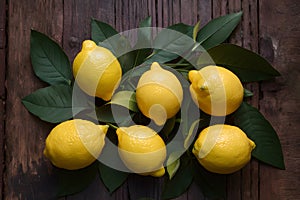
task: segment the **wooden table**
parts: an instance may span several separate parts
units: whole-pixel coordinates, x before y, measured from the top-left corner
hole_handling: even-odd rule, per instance
[[[300,5],[298,0],[263,0],[259,1],[247,0],[172,0],[65,0],[29,0],[25,1],[15,0],[0,0],[0,176],[0,199],[50,199],[55,189],[55,179],[52,174],[53,168],[42,154],[45,138],[53,125],[43,122],[29,113],[21,103],[21,99],[33,91],[45,85],[33,73],[30,61],[30,30],[34,29],[44,33],[58,42],[63,48],[71,61],[79,50],[82,40],[90,38],[90,21],[92,17],[110,24],[120,31],[136,28],[139,22],[147,16],[152,16],[154,26],[163,27],[180,22],[194,25],[200,18],[202,26],[211,19],[227,13],[243,10],[243,20],[232,36],[229,42],[240,45],[264,56],[282,75],[273,81],[251,84],[246,86],[255,93],[250,102],[257,107],[272,124],[278,133],[281,141],[285,158],[286,170],[279,170],[260,163],[254,160],[241,171],[228,176],[227,181],[228,199],[254,199],[267,200],[300,199],[300,192],[299,188],[300,180],[299,172],[300,160],[300,138],[299,134],[300,126],[300,83]],[[96,180],[89,188],[81,193],[67,197],[66,199],[129,199],[129,195],[134,200],[144,196],[149,196],[159,200],[161,179],[148,178],[132,175],[128,181],[111,196],[100,181]],[[177,199],[184,200],[201,199],[202,193],[194,183],[187,192]]]

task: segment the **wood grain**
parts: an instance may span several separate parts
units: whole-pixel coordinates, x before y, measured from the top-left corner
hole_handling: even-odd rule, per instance
[[[65,1],[63,9],[64,9],[64,13],[63,17],[64,19],[63,28],[64,26],[63,33],[63,48],[67,54],[69,58],[71,63],[72,63],[75,56],[81,49],[81,45],[83,40],[91,38],[90,29],[90,23],[92,18],[94,18],[112,25],[114,26],[114,1],[108,0],[95,1],[91,0],[85,1],[84,7],[82,1],[78,0],[73,0],[71,1]]]
[[[5,168],[4,183],[0,178],[0,199],[51,199],[57,188],[56,178],[51,163],[43,157],[42,152],[45,138],[53,125],[43,122],[29,113],[21,103],[21,99],[35,90],[46,85],[35,77],[31,67],[29,51],[30,39],[30,29],[35,29],[44,33],[62,45],[71,62],[80,50],[82,41],[90,38],[90,19],[94,18],[110,24],[119,31],[123,31],[136,28],[141,20],[148,16],[152,16],[152,26],[166,27],[172,24],[181,22],[193,25],[200,20],[202,26],[212,18],[233,12],[243,10],[243,17],[241,23],[227,42],[234,43],[261,54],[271,62],[275,68],[281,72],[282,76],[268,82],[249,84],[244,86],[253,91],[254,96],[249,100],[251,104],[259,108],[276,129],[282,143],[287,170],[283,171],[273,168],[254,160],[241,171],[228,176],[227,183],[227,200],[239,200],[257,199],[261,200],[278,199],[300,199],[300,194],[298,187],[300,182],[299,171],[300,159],[298,155],[300,148],[300,139],[298,135],[300,115],[297,110],[300,106],[299,66],[300,60],[300,22],[299,13],[300,7],[297,0],[282,1],[278,0],[228,0],[222,1],[194,0],[88,0],[84,2],[77,0],[50,0],[46,1],[38,0],[29,0],[25,3],[17,0],[0,0],[0,162],[0,177],[3,177],[1,163],[5,162]],[[154,199],[160,199],[161,189],[163,178],[144,177],[132,174],[124,185],[117,190],[114,194],[110,195],[98,177],[85,191],[60,199],[114,199],[123,200],[130,199],[134,200],[144,197],[150,197]],[[199,187],[193,183],[186,193],[175,200],[192,200],[205,199]],[[3,138],[5,132],[5,161],[3,157]],[[8,23],[8,39],[6,45],[6,23]],[[8,16],[5,15],[6,2],[8,2]]]
[[[230,1],[213,1],[213,16],[216,17],[227,14],[235,12],[243,11],[242,21],[234,31],[228,42],[238,45],[258,53],[258,27],[259,25],[257,20],[258,16],[257,9],[257,2],[249,0],[243,1],[235,0]],[[252,160],[250,163],[241,170],[227,177],[227,199],[258,199],[259,179],[259,164],[256,160]],[[250,84],[245,84],[245,87],[251,90],[255,95],[250,99],[250,103],[256,107],[258,107],[259,95],[259,84],[255,83]]]
[[[30,30],[33,29],[44,33],[60,43],[62,38],[62,15],[63,11],[62,1],[58,0],[41,1],[35,0],[30,0],[25,3],[17,0],[9,1],[9,14],[8,53],[7,74],[6,78],[7,84],[7,106],[6,131],[6,166],[4,199],[50,199],[55,193],[55,181],[52,175],[52,166],[45,162],[44,156],[42,155],[45,137],[49,133],[51,125],[43,122],[29,113],[21,103],[21,99],[35,90],[46,85],[35,77],[32,68],[30,61]]]
[[[300,33],[299,2],[295,0],[279,1],[265,0],[267,1],[260,1],[259,8],[259,15],[260,25],[259,29],[260,43],[260,53],[268,59],[281,74],[282,76],[268,82],[262,83],[261,90],[260,109],[264,115],[271,123],[279,135],[281,141],[285,159],[286,170],[279,170],[265,165],[261,165],[260,174],[260,199],[272,199],[276,200],[283,199],[300,199],[299,187],[300,173],[299,169],[300,163],[299,155],[300,149],[299,123],[300,117],[299,109],[300,105],[300,89],[299,85],[300,77],[300,70],[299,66],[300,60]]]
[[[6,62],[6,4],[5,0],[0,0],[0,199],[2,199],[3,189],[4,185],[3,178],[3,173],[5,161],[4,152],[4,143],[5,131],[4,133],[5,125],[5,109],[6,93],[5,84]]]

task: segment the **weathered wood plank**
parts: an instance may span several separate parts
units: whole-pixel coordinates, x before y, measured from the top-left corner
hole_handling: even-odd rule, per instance
[[[2,200],[3,196],[2,198],[4,183],[3,175],[5,162],[4,151],[4,146],[5,128],[4,124],[5,118],[5,100],[0,99],[0,196]],[[0,60],[1,58],[1,53],[0,55]],[[3,57],[2,59],[4,59]]]
[[[38,88],[45,85],[35,77],[31,67],[29,51],[30,41],[30,30],[35,29],[46,34],[57,41],[61,43],[62,33],[62,1],[58,0],[41,1],[35,0],[31,0],[26,2],[13,0],[8,2],[9,33],[8,34],[8,62],[6,82],[7,82],[7,117],[5,122],[6,142],[6,168],[4,194],[4,199],[50,199],[55,193],[55,179],[51,176],[52,168],[47,160],[46,163],[43,154],[44,142],[46,135],[50,132],[51,125],[43,122],[30,114],[21,103],[21,99]]]
[[[5,0],[1,0],[0,3],[0,49],[4,49],[6,44],[6,2]]]
[[[80,50],[83,40],[91,38],[91,32],[90,23],[92,18],[102,21],[111,25],[115,27],[117,23],[122,22],[122,20],[117,20],[116,17],[117,7],[116,2],[120,1],[112,1],[108,0],[100,1],[94,0],[86,1],[83,6],[82,1],[78,0],[71,1],[64,1],[64,19],[63,46],[71,62],[72,63],[75,56]],[[122,187],[118,190],[111,196],[105,187],[98,177],[87,189],[80,193],[68,196],[67,199],[126,199],[127,195],[127,190],[126,186]]]
[[[246,1],[241,1],[241,5],[237,5],[234,11],[240,11],[236,9],[240,7],[243,12],[243,16],[241,26],[238,27],[242,33],[242,46],[254,52],[258,53],[258,29],[259,25],[258,20],[258,6],[257,1],[249,0],[244,0]],[[241,183],[241,187],[242,191],[241,196],[242,199],[250,199],[254,200],[259,199],[259,172],[260,166],[258,161],[252,159],[250,163],[241,171],[241,176],[242,178]],[[253,95],[249,101],[252,105],[258,108],[259,106],[258,101],[259,103],[259,83],[249,83],[244,85],[246,88],[253,92]]]
[[[148,198],[157,199],[157,200],[161,199],[161,195],[162,179],[149,176],[142,176],[134,174],[131,174],[128,179],[129,200],[130,199],[135,199]]]
[[[4,184],[3,179],[4,161],[5,163],[4,154],[4,137],[5,131],[4,133],[5,127],[5,103],[6,99],[5,84],[6,61],[6,2],[1,0],[0,5],[0,179],[1,177],[0,184],[0,194],[2,198]]]
[[[81,41],[90,38],[90,17],[109,23],[121,31],[137,27],[138,23],[148,15],[152,16],[154,26],[164,27],[179,22],[194,24],[199,20],[204,24],[214,17],[242,9],[244,13],[242,22],[229,41],[260,53],[270,61],[284,75],[273,82],[266,82],[261,85],[261,91],[258,83],[245,86],[255,93],[250,104],[257,106],[273,124],[278,132],[281,139],[286,160],[287,170],[281,171],[253,161],[242,170],[228,177],[228,199],[300,199],[300,194],[297,187],[299,183],[299,158],[297,154],[299,150],[299,137],[296,133],[299,128],[300,115],[296,112],[300,101],[300,87],[296,84],[299,80],[299,27],[299,7],[296,0],[280,1],[229,0],[225,1],[194,1],[179,0],[173,1],[139,0],[103,0],[99,1],[91,0],[83,3],[79,0],[67,1],[55,0],[47,1],[31,0],[25,3],[15,0],[9,1],[9,18],[7,86],[7,101],[5,92],[4,82],[5,56],[5,30],[5,18],[2,6],[6,1],[0,0],[0,127],[0,152],[2,147],[1,143],[4,131],[4,107],[7,102],[7,119],[5,123],[7,152],[4,199],[49,199],[55,190],[55,178],[52,173],[52,166],[42,155],[44,140],[52,126],[29,114],[20,103],[21,98],[38,88],[45,86],[33,74],[29,57],[29,43],[30,27],[43,32],[63,45],[71,61],[80,49]],[[160,198],[162,179],[132,175],[127,182],[117,192],[110,196],[99,178],[88,188],[81,193],[67,197],[67,199],[128,199],[129,190],[139,192],[131,194],[131,198],[146,197]],[[202,194],[197,185],[192,184],[191,189],[176,200],[190,199],[203,199]]]
[[[210,0],[200,0],[202,1],[197,1],[197,21],[201,20],[201,27],[209,22],[212,18],[213,13],[212,2],[214,1]]]
[[[271,123],[275,128],[280,138],[285,158],[286,170],[282,171],[265,165],[261,165],[260,174],[260,199],[300,199],[299,182],[300,178],[299,176],[300,172],[299,168],[300,164],[299,154],[300,150],[300,138],[299,134],[300,124],[299,125],[300,115],[299,111],[300,103],[300,86],[299,88],[300,74],[299,66],[300,60],[300,23],[299,12],[300,6],[298,0],[276,1],[267,0],[265,1],[259,1],[259,15],[260,25],[259,29],[260,43],[260,53],[265,56],[281,74],[281,77],[276,78],[275,81],[265,82],[261,85],[261,90],[260,109],[264,115]]]
[[[5,125],[4,123],[5,119],[5,102],[6,98],[5,85],[6,60],[6,1],[4,0],[0,0],[0,199],[2,199],[3,189],[4,184],[3,181],[3,172],[5,159],[4,158],[4,145]]]
[[[95,181],[87,188],[83,191],[79,193],[72,195],[66,197],[67,200],[73,200],[92,199],[90,200],[98,199],[105,200],[123,200],[128,198],[127,185],[127,183],[124,183],[123,187],[121,187],[118,189],[112,194],[109,193],[102,182],[100,178],[101,177],[97,177]]]
[[[90,25],[91,19],[94,18],[107,23],[114,25],[115,21],[114,16],[114,1],[109,0],[95,1],[86,1],[83,5],[83,2],[79,0],[74,0],[70,1],[64,1],[64,22],[63,27],[64,25],[63,36],[63,47],[67,54],[72,64],[75,55],[81,50],[81,45],[83,40],[91,38],[90,29],[91,31]]]
[[[230,37],[229,42],[246,48],[255,52],[258,52],[258,24],[257,1],[247,1],[233,0],[231,1],[214,1],[213,4],[214,17],[240,11],[243,11],[243,16],[241,22],[235,30],[232,36]],[[227,199],[258,199],[259,169],[259,165],[257,161],[253,160],[240,171],[228,176],[227,181]],[[258,108],[259,90],[259,86],[256,82],[252,84],[247,84],[244,86],[254,92],[254,96],[251,98],[250,103]]]

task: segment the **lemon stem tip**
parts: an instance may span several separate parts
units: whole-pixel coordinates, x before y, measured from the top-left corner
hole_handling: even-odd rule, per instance
[[[95,48],[97,46],[95,42],[91,40],[85,40],[82,45],[82,49],[85,50],[91,50]]]
[[[208,87],[206,86],[202,86],[201,85],[200,90],[208,90]]]
[[[158,62],[153,62],[151,66],[151,70],[156,70],[161,69],[161,67]]]

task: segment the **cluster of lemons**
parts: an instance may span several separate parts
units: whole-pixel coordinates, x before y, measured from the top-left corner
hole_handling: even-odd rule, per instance
[[[83,168],[94,162],[100,155],[105,143],[105,135],[108,129],[108,125],[97,125],[90,121],[79,119],[74,119],[60,123],[51,131],[46,140],[44,154],[55,166],[71,170]],[[193,152],[199,163],[212,172],[225,174],[232,173],[242,168],[251,159],[251,152],[255,147],[254,142],[250,140],[242,130],[234,126],[221,124],[210,126],[202,130],[194,144]],[[243,87],[239,79],[230,71],[224,68],[215,66],[208,66],[198,70],[191,70],[188,75],[190,82],[190,95],[197,106],[205,113],[216,116],[225,116],[234,112],[240,105],[243,99]],[[140,78],[136,90],[136,100],[139,110],[146,116],[160,126],[164,125],[167,119],[174,117],[181,107],[183,99],[183,89],[181,83],[173,73],[162,68],[158,63],[154,62],[151,66],[150,70],[145,72]],[[88,94],[109,101],[118,87],[122,76],[122,69],[117,59],[108,49],[98,46],[91,39],[83,42],[82,49],[76,57],[73,63],[73,71],[75,79],[80,88]],[[165,174],[164,164],[167,154],[166,146],[162,138],[151,128],[141,125],[135,125],[128,127],[119,127],[116,131],[118,138],[118,147],[120,157],[128,169],[136,173],[158,177]]]

